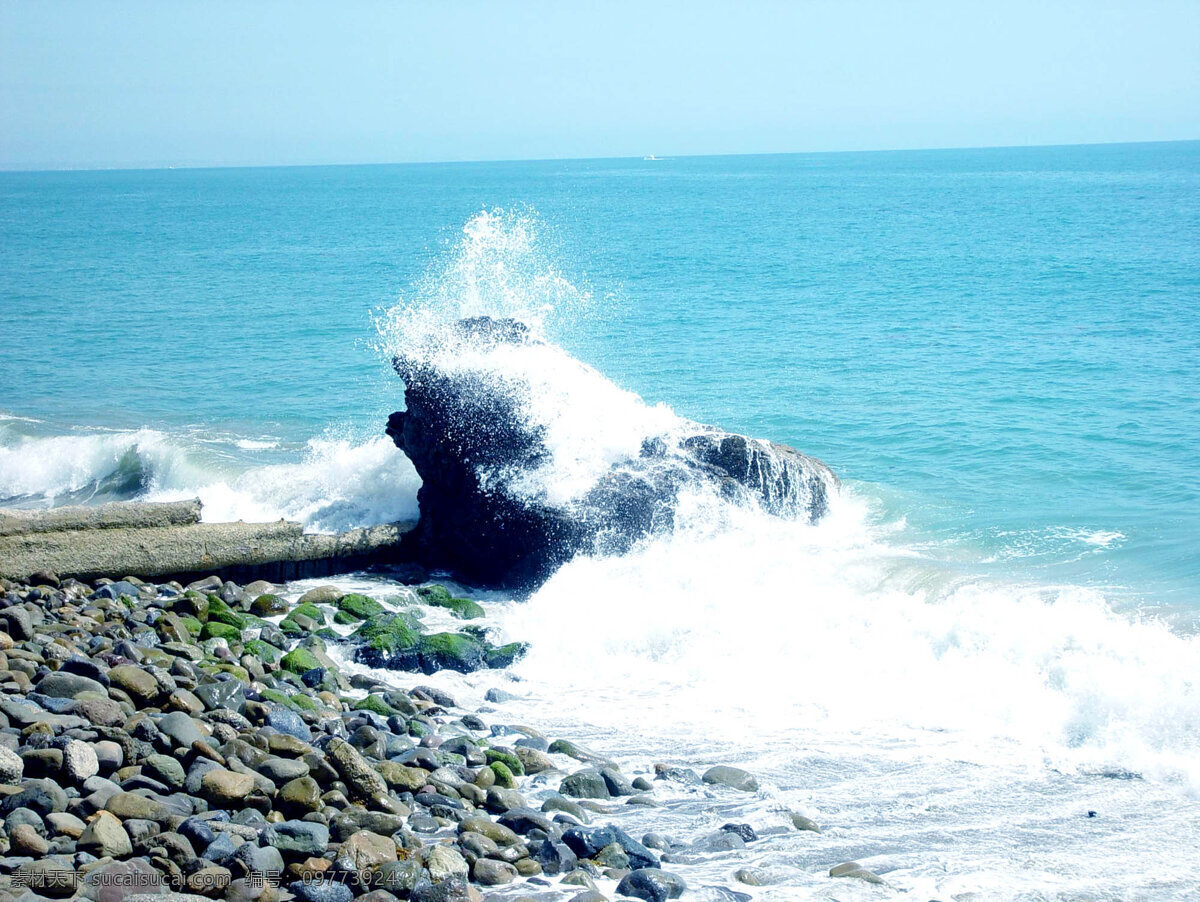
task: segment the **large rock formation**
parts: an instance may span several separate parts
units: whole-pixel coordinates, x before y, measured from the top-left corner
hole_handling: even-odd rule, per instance
[[[614,464],[584,496],[564,505],[555,505],[516,489],[517,482],[544,463],[551,453],[544,440],[544,427],[523,415],[523,386],[492,373],[468,369],[447,372],[430,364],[425,356],[397,356],[392,363],[405,383],[405,411],[391,414],[386,432],[409,457],[422,480],[419,525],[404,539],[409,551],[427,566],[449,569],[475,584],[512,588],[533,588],[579,551],[623,551],[642,536],[673,526],[678,495],[686,486],[707,483],[733,501],[757,504],[773,515],[818,519],[826,512],[829,492],[838,482],[825,465],[789,447],[701,426],[685,436],[646,436],[639,454]],[[459,321],[456,335],[478,351],[501,344],[520,345],[538,342],[520,322],[485,318]]]

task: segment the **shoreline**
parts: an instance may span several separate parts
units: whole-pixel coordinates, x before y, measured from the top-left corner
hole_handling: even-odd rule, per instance
[[[471,670],[498,650],[485,640],[481,608],[441,587],[416,587],[421,602],[462,624],[458,633],[425,633],[420,619],[332,586],[314,588],[292,603],[268,583],[239,586],[213,576],[189,586],[98,579],[94,586],[44,573],[41,586],[3,581],[1,712],[8,725],[0,732],[0,811],[8,844],[0,861],[0,891],[6,899],[80,896],[106,902],[169,888],[199,899],[324,902],[500,898],[497,887],[519,886],[527,898],[595,900],[624,896],[655,900],[679,897],[687,883],[689,855],[734,851],[761,839],[755,825],[731,822],[697,846],[650,831],[637,840],[622,828],[626,813],[654,810],[656,790],[674,783],[730,807],[759,789],[752,774],[722,765],[702,774],[662,762],[654,773],[626,774],[603,753],[504,720],[505,693],[493,690],[479,711],[465,711],[436,683],[439,668]],[[427,673],[413,689],[399,690],[362,673],[347,676],[327,652],[348,631],[360,634],[353,656],[374,664],[380,652],[401,657]],[[750,899],[743,890],[770,878],[742,867],[709,898]],[[852,863],[831,862],[831,877],[874,883],[881,879]],[[806,817],[789,814],[792,830],[818,831]]]

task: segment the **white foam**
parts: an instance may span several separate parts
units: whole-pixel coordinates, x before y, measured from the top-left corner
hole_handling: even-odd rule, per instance
[[[563,567],[525,604],[511,609],[505,632],[534,644],[519,673],[585,720],[616,730],[652,731],[674,736],[751,737],[747,758],[796,745],[796,725],[825,742],[881,750],[902,738],[911,755],[1105,772],[1123,769],[1200,791],[1200,638],[1175,636],[1164,624],[1133,622],[1110,611],[1103,598],[1091,591],[964,579],[904,547],[865,520],[863,505],[841,498],[827,520],[815,528],[746,510],[731,513],[714,529],[697,517],[671,537],[654,539],[621,558],[580,558]]]
[[[345,440],[313,439],[302,461],[261,466],[246,470],[232,479],[187,485],[173,485],[151,493],[148,500],[164,500],[195,495],[202,499],[204,520],[215,522],[242,520],[249,522],[285,519],[301,522],[308,530],[334,532],[374,524],[413,519],[417,516],[416,494],[421,483],[410,463],[387,439],[376,438],[360,444]]]
[[[203,519],[208,522],[297,520],[311,530],[329,532],[416,518],[419,479],[408,460],[387,440],[379,436],[363,442],[325,438],[311,440],[298,460],[271,462],[257,453],[276,450],[278,442],[166,433],[158,430],[106,431],[74,429],[70,434],[8,437],[0,448],[0,496],[43,505],[133,499],[160,501],[199,497],[203,504]],[[235,448],[247,453],[236,455],[226,453]]]

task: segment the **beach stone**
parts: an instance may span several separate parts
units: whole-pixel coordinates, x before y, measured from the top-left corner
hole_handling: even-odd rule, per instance
[[[564,843],[547,839],[536,848],[534,857],[546,874],[551,875],[570,872],[578,867],[578,858],[571,848]]]
[[[306,775],[285,783],[279,792],[278,803],[281,810],[286,814],[296,814],[301,816],[306,813],[320,810],[322,792],[320,787],[312,777]]]
[[[746,843],[752,842],[757,840],[758,836],[751,825],[743,823],[726,823],[720,829],[721,831],[737,835]]]
[[[35,635],[34,632],[32,618],[29,611],[19,605],[0,610],[0,623],[5,624],[5,631],[13,640],[22,641],[33,639]]]
[[[218,768],[204,774],[201,780],[201,794],[210,801],[220,805],[242,801],[255,789],[255,782],[251,775]]]
[[[120,791],[112,795],[104,804],[105,809],[124,821],[135,819],[149,820],[157,822],[164,822],[172,816],[172,810],[160,801],[130,792]]]
[[[845,878],[858,879],[870,884],[883,885],[884,881],[878,876],[855,861],[850,861],[838,865],[830,869],[829,874],[830,878]]]
[[[761,886],[766,885],[770,882],[767,873],[757,868],[741,868],[734,872],[734,879],[740,883],[750,886]]]
[[[380,773],[373,769],[351,744],[335,736],[326,747],[326,755],[337,770],[348,787],[355,793],[365,799],[374,801],[387,798],[387,785]]]
[[[144,893],[160,896],[167,891],[165,878],[150,863],[146,858],[134,858],[123,861],[102,862],[86,872],[79,888],[80,897],[97,902],[123,902],[129,896],[138,893]]]
[[[107,675],[112,685],[122,690],[137,703],[144,705],[149,705],[156,701],[160,694],[158,681],[143,668],[131,665],[122,665],[110,669]]]
[[[172,789],[180,789],[184,787],[186,777],[182,764],[172,756],[158,754],[149,756],[143,762],[143,773],[148,773]]]
[[[636,795],[636,791],[628,780],[614,768],[600,768],[600,774],[609,793],[615,797]]]
[[[109,774],[122,766],[124,759],[124,751],[119,743],[109,740],[101,740],[93,744],[93,749],[96,754],[101,773]]]
[[[412,902],[477,902],[482,898],[477,891],[466,882],[465,878],[456,877],[437,883],[422,880],[413,888],[410,898]]]
[[[471,868],[471,874],[474,881],[485,886],[498,886],[513,882],[518,876],[517,869],[509,863],[486,858],[479,858]]]
[[[245,710],[245,686],[240,680],[231,679],[217,681],[200,685],[195,688],[194,693],[209,711],[226,709],[240,713]]]
[[[817,833],[821,832],[819,825],[811,819],[805,816],[795,812],[790,812],[789,815],[791,822],[797,831],[805,831]]]
[[[87,824],[77,843],[77,847],[82,851],[90,852],[98,857],[109,857],[120,858],[132,854],[132,846],[130,837],[119,819],[108,811],[100,811]]]
[[[110,698],[85,698],[76,700],[74,712],[90,723],[97,726],[112,727],[118,726],[125,722],[128,715],[119,702]]]
[[[653,902],[664,902],[668,899],[679,898],[687,887],[682,879],[673,874],[654,868],[646,868],[633,871],[624,877],[617,886],[617,894]]]
[[[742,769],[723,765],[717,765],[706,771],[702,777],[703,782],[716,785],[722,785],[745,792],[756,792],[759,787],[755,777]]]
[[[59,671],[49,673],[37,683],[37,692],[48,697],[73,699],[79,694],[85,692],[92,692],[102,696],[107,696],[107,687],[95,680],[85,676],[69,672]]]
[[[298,714],[285,708],[272,704],[267,716],[267,725],[281,733],[291,736],[307,743],[311,741],[312,737],[311,731]]]
[[[345,594],[337,586],[331,585],[325,585],[311,589],[299,598],[298,604],[334,604]]]
[[[0,746],[0,784],[19,784],[24,774],[24,760],[14,751],[5,746]]]
[[[287,888],[299,902],[350,902],[354,897],[354,893],[348,885],[339,881],[319,880],[321,881],[302,881],[290,884]]]
[[[78,784],[89,778],[98,774],[100,769],[98,757],[92,745],[78,740],[69,740],[63,750],[63,772],[68,781]]]
[[[21,856],[43,857],[50,851],[50,842],[42,836],[35,827],[29,824],[18,824],[9,832],[10,848],[10,854],[15,854]]]
[[[53,833],[62,836],[66,836],[73,839],[78,839],[84,831],[86,825],[81,819],[72,814],[65,812],[54,812],[46,816],[45,821],[47,825]]]
[[[422,875],[422,868],[418,861],[411,859],[392,862],[387,862],[380,866],[373,876],[373,884],[383,890],[388,891],[403,897],[409,896]]]
[[[270,756],[259,763],[255,769],[261,774],[276,783],[282,783],[308,775],[310,769],[307,763],[299,759]]]
[[[554,832],[554,827],[550,819],[540,811],[526,807],[517,807],[508,810],[498,818],[498,823],[520,834],[527,834],[534,830],[539,830],[546,834]]]
[[[605,780],[600,771],[595,769],[585,769],[570,775],[563,779],[559,791],[564,795],[577,798],[598,799],[611,799],[611,793]]]
[[[203,739],[203,734],[196,722],[188,713],[181,711],[175,711],[164,715],[156,721],[156,725],[159,731],[171,739],[174,747],[188,749],[196,742]]]
[[[329,843],[329,829],[325,824],[296,820],[291,820],[269,825],[263,832],[263,841],[279,850],[285,857],[298,858],[323,855]]]
[[[19,808],[28,808],[43,818],[50,813],[65,811],[67,807],[67,797],[63,790],[52,780],[37,779],[26,780],[19,791],[3,798],[0,802],[0,815],[6,816]]]
[[[436,883],[444,881],[455,877],[466,879],[470,871],[466,861],[461,854],[449,846],[443,845],[436,845],[430,849],[425,859],[425,864],[432,880]]]
[[[341,844],[336,861],[339,868],[349,871],[366,872],[375,870],[385,863],[396,860],[397,854],[396,844],[391,838],[363,830],[352,835]]]
[[[534,748],[519,746],[514,747],[514,753],[520,762],[526,774],[532,775],[557,769],[554,762],[545,752]]]
[[[75,892],[77,879],[76,870],[68,863],[51,858],[45,858],[41,860],[22,863],[13,874],[13,880],[22,884],[33,892],[34,900],[40,896],[53,897],[61,897],[70,896]]]

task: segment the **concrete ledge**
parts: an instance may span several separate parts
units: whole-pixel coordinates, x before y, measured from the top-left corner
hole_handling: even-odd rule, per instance
[[[198,498],[183,501],[159,503],[129,502],[115,503],[92,507],[79,506],[34,510],[0,509],[0,536],[85,529],[104,529],[178,526],[199,523],[201,518],[201,503]]]
[[[142,510],[119,510],[128,506],[120,504],[91,509],[61,509],[55,521],[69,526],[51,531],[42,520],[38,528],[19,533],[0,534],[0,576],[21,580],[40,570],[50,570],[63,577],[86,579],[132,575],[148,580],[201,573],[234,573],[272,579],[326,574],[380,560],[396,558],[398,542],[416,523],[392,523],[331,535],[304,533],[301,524],[281,520],[274,523],[198,523],[199,503],[195,502],[196,518],[177,525],[174,519],[191,517],[191,509],[173,505],[131,505]],[[163,525],[117,526],[117,522],[158,523]],[[13,511],[4,511],[0,518],[12,518]],[[172,508],[156,512],[145,508]]]

